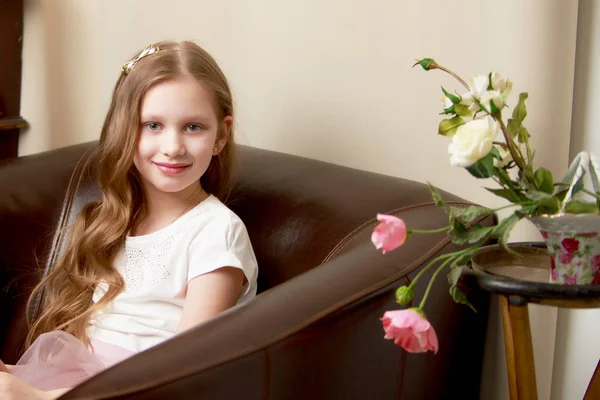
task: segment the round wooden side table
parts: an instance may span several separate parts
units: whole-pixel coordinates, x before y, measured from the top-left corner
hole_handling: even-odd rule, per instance
[[[510,397],[511,400],[537,400],[537,391],[529,317],[527,305],[531,303],[566,308],[600,308],[600,285],[566,285],[549,283],[550,265],[545,243],[541,242],[521,242],[508,245],[520,256],[515,257],[497,245],[483,247],[473,259],[471,265],[463,269],[460,284],[465,286],[465,290],[481,289],[499,295],[501,307]],[[584,400],[600,400],[600,359],[585,393]]]

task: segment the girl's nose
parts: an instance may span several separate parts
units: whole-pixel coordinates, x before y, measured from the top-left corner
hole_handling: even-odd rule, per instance
[[[173,157],[185,154],[185,148],[180,134],[173,130],[165,130],[161,136],[161,153],[167,156]]]

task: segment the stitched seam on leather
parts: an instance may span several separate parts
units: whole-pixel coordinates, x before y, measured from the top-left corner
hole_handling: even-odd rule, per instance
[[[79,159],[70,178],[62,208],[55,234],[53,238],[42,278],[43,280],[45,278],[56,261],[58,257],[60,246],[64,237],[64,233],[63,231],[66,226],[66,222],[74,201],[74,195],[82,180],[84,165],[87,165],[86,158],[91,150],[87,150]],[[35,316],[36,320],[39,316],[45,294],[45,291],[38,294],[33,306]],[[75,179],[77,179],[77,183],[74,190],[72,190]]]
[[[359,299],[380,289],[405,276],[426,260],[450,243],[449,237],[446,237],[420,257],[396,273],[387,278],[344,299],[304,320],[303,322],[266,341],[262,344],[254,348],[242,350],[222,360],[214,362],[213,364],[202,368],[193,367],[188,370],[184,371],[179,370],[179,373],[172,375],[163,375],[162,379],[142,384],[136,387],[132,387],[101,397],[96,397],[96,399],[106,399],[117,396],[124,396],[133,393],[147,391],[162,386],[167,385],[176,381],[190,376],[197,372],[212,369],[231,361],[265,349],[274,344],[309,326],[313,323]]]
[[[338,243],[321,262],[322,264],[331,260],[337,256],[354,238],[360,234],[367,228],[377,221],[376,217],[370,219],[359,226],[343,238]],[[431,202],[429,203],[425,203],[397,208],[385,212],[385,214],[393,214],[414,209],[435,205],[436,204]],[[457,201],[450,201],[446,204],[457,205],[470,205],[470,203]]]

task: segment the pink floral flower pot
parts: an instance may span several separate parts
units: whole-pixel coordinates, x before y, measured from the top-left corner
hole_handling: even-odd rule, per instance
[[[600,215],[591,214],[542,216],[528,218],[540,231],[546,243],[550,257],[550,263],[551,273],[550,282],[559,284],[600,285]]]

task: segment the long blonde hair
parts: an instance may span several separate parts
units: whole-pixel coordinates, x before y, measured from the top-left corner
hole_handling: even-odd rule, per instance
[[[71,228],[71,238],[67,249],[47,275],[33,291],[29,299],[28,309],[42,295],[43,312],[31,325],[25,343],[27,347],[41,334],[55,330],[62,330],[72,334],[87,344],[89,340],[86,331],[92,315],[115,298],[125,288],[123,279],[113,266],[114,257],[124,244],[127,233],[145,217],[145,197],[139,174],[133,163],[139,134],[141,102],[146,91],[156,83],[184,75],[193,77],[213,95],[215,111],[218,120],[222,121],[227,116],[233,116],[233,100],[226,77],[210,55],[193,42],[163,42],[153,45],[161,49],[156,53],[139,59],[127,74],[122,74],[117,82],[101,134],[97,152],[99,185],[102,193],[101,200],[86,204]],[[222,199],[230,189],[234,156],[233,131],[231,130],[225,146],[219,154],[213,157],[207,171],[200,179],[203,189]],[[109,288],[101,300],[93,305],[92,294],[100,281],[107,283]],[[226,135],[226,127],[222,122],[217,135]]]

